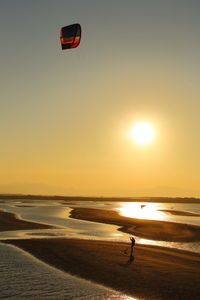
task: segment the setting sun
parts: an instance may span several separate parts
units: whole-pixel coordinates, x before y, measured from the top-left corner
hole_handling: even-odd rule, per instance
[[[146,122],[137,122],[131,130],[131,136],[137,144],[147,144],[151,143],[154,139],[155,135],[155,130],[153,126],[150,123]]]

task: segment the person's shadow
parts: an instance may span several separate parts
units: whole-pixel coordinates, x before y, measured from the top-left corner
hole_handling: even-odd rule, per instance
[[[128,264],[130,265],[134,260],[134,256],[131,254],[127,263]]]
[[[125,267],[127,267],[131,265],[134,261],[135,257],[131,254],[129,257],[128,261],[124,263],[120,263],[119,265]]]

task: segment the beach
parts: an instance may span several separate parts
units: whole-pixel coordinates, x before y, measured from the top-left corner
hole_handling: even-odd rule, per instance
[[[199,276],[200,260],[200,256],[185,252],[175,251],[159,247],[147,246],[136,246],[134,263],[129,264],[129,257],[123,254],[128,245],[123,243],[69,239],[34,239],[30,240],[7,241],[29,252],[45,262],[69,273],[107,286],[140,299],[198,299],[200,280]]]
[[[134,252],[134,262],[130,264],[129,258],[130,243],[101,241],[79,239],[57,238],[47,238],[45,239],[27,239],[7,240],[3,242],[15,245],[21,248],[47,263],[66,272],[101,284],[140,299],[198,299],[200,282],[199,274],[200,266],[200,255],[198,254],[173,249],[143,245],[136,245]],[[12,221],[11,227],[16,231],[16,225],[23,221],[16,218],[15,215],[9,214]],[[115,214],[115,221],[126,228],[127,224],[120,217]],[[2,229],[5,224],[5,212],[1,212],[0,224]],[[91,209],[84,209],[84,215],[89,219],[91,215]],[[110,222],[114,222],[110,210],[106,220],[101,220],[108,223],[110,214]],[[98,221],[98,213],[102,214],[102,211],[95,213],[96,221]],[[81,211],[80,210],[73,210],[71,216],[76,213]],[[184,232],[185,239],[188,239],[188,233]],[[28,222],[27,226],[33,226],[33,222]],[[146,224],[143,219],[140,224]],[[10,218],[6,218],[8,223]],[[42,224],[37,224],[38,228]],[[153,236],[153,231],[150,235]]]

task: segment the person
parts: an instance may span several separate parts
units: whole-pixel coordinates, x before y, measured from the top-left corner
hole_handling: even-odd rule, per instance
[[[133,250],[133,249],[135,245],[135,239],[132,235],[130,238],[131,244],[131,251],[129,259],[129,264],[130,264],[134,261]]]
[[[135,245],[135,240],[133,236],[131,238],[130,236],[131,246],[131,250],[133,250],[133,248]]]

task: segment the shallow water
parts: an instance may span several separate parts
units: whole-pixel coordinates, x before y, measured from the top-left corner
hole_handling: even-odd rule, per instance
[[[14,300],[18,299],[22,300],[33,299],[47,299],[58,300],[64,299],[71,300],[69,299],[99,300],[103,299],[118,300],[132,300],[136,299],[119,293],[101,286],[65,273],[50,266],[33,257],[33,256],[14,246],[2,244],[0,242],[0,299],[5,299]]]

